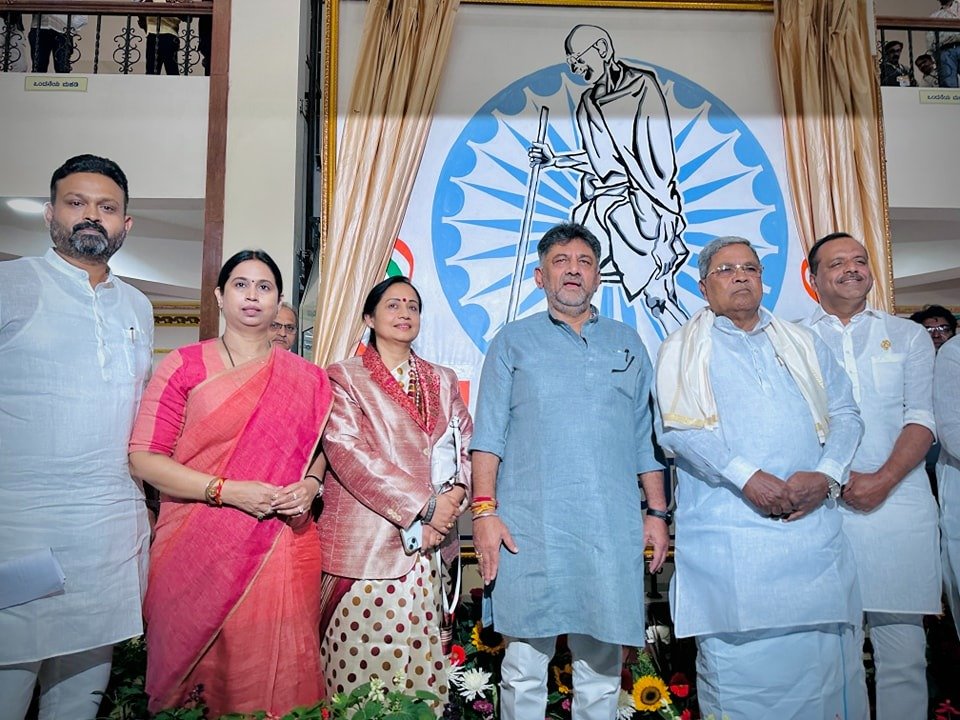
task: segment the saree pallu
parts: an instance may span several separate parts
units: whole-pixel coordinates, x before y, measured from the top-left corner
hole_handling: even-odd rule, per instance
[[[320,549],[313,522],[296,532],[275,517],[261,522],[238,510],[195,502],[163,502],[151,554],[150,576],[144,608],[148,654],[146,685],[151,712],[183,703],[199,683],[203,685],[202,697],[214,718],[224,713],[263,710],[280,714],[297,705],[314,703],[323,696],[318,641],[320,574]],[[330,406],[330,388],[324,372],[288,352],[273,350],[266,365],[252,363],[215,375],[188,393],[182,431],[172,458],[193,469],[237,481],[258,480],[281,486],[299,481],[310,462]]]

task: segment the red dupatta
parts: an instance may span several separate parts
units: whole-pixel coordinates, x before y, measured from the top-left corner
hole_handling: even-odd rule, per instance
[[[201,503],[165,503],[151,559],[150,579],[144,605],[151,662],[147,667],[146,691],[160,701],[176,690],[203,655],[262,567],[285,524],[276,518],[260,521],[236,509],[211,507]],[[193,469],[239,481],[255,479],[284,487],[299,480],[311,461],[330,408],[332,391],[323,371],[288,352],[274,349],[265,365],[249,363],[216,376],[197,387],[187,399],[184,427],[173,458]],[[161,525],[169,525],[169,533],[161,533]]]

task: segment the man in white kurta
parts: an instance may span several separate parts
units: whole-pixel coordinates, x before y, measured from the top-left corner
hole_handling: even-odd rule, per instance
[[[955,337],[942,345],[937,355],[934,376],[935,398],[934,402],[936,423],[941,447],[936,469],[940,510],[941,547],[944,588],[957,631],[960,636],[960,337]]]
[[[49,596],[17,598],[17,604],[0,609],[0,719],[17,720],[25,715],[36,683],[40,684],[40,717],[73,720],[93,719],[109,677],[113,643],[141,634],[141,604],[149,531],[142,492],[127,472],[127,442],[152,357],[153,313],[148,298],[111,273],[106,261],[119,248],[132,222],[126,214],[126,178],[112,161],[87,155],[70,159],[54,174],[46,216],[54,246],[44,256],[0,262],[0,471],[0,565],[43,553],[56,559],[65,575],[64,589]]]
[[[850,378],[866,429],[841,499],[844,532],[853,546],[876,669],[876,707],[878,720],[926,719],[928,703],[923,615],[941,612],[941,574],[936,506],[924,467],[924,458],[935,436],[932,390],[934,347],[927,332],[919,324],[869,308],[866,299],[873,282],[865,247],[844,232],[823,237],[811,249],[808,257],[811,279],[821,302],[807,322],[829,347]]]
[[[856,627],[862,613],[852,551],[844,538],[836,501],[863,428],[846,377],[825,346],[807,328],[781,321],[760,307],[762,285],[760,261],[747,240],[732,237],[713,240],[699,255],[700,287],[709,304],[662,344],[656,370],[659,439],[676,457],[678,476],[676,523],[676,571],[671,584],[671,605],[677,637],[696,636],[698,698],[703,716],[766,720],[867,720],[868,710],[864,672],[857,645]]]

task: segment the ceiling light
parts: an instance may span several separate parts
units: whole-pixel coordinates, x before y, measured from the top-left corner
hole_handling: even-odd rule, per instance
[[[14,211],[25,214],[41,214],[44,210],[44,203],[32,199],[14,198],[6,201],[8,206]]]

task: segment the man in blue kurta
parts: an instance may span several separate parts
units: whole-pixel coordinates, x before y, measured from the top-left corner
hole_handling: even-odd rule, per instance
[[[615,717],[620,684],[621,646],[644,644],[643,552],[646,542],[654,547],[651,572],[661,567],[669,541],[661,465],[653,457],[650,397],[652,370],[643,342],[632,328],[599,315],[590,302],[599,285],[600,243],[586,227],[565,223],[549,230],[539,242],[535,280],[546,294],[548,311],[507,324],[490,345],[481,376],[472,449],[475,498],[496,498],[500,510],[474,512],[474,541],[486,586],[485,619],[508,639],[502,668],[501,718],[511,720],[545,717],[548,668],[558,634],[566,634],[573,657],[574,720],[610,720]],[[638,475],[650,510],[642,521]]]
[[[852,549],[843,533],[837,500],[861,436],[862,425],[848,379],[824,344],[808,329],[780,320],[762,308],[762,265],[747,239],[731,237],[714,239],[699,254],[700,289],[709,304],[661,345],[655,378],[660,442],[677,457],[676,571],[671,584],[671,605],[677,637],[696,636],[698,696],[702,715],[750,720],[866,720],[868,713],[865,679],[855,629],[860,620],[861,604]]]

